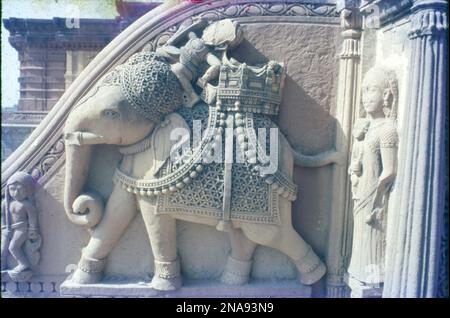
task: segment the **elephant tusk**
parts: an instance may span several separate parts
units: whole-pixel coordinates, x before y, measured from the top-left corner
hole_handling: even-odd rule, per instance
[[[72,145],[81,146],[81,136],[79,132],[74,132],[76,133],[66,133],[65,136],[65,141],[67,145]]]
[[[80,146],[87,145],[99,144],[104,142],[104,140],[103,136],[87,132],[76,132],[72,133],[66,133],[65,138],[67,144],[70,145]]]

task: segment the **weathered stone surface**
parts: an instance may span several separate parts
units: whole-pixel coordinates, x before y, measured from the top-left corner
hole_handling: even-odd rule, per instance
[[[294,147],[298,147],[306,154],[315,154],[330,148],[334,137],[335,122],[331,114],[336,102],[337,69],[336,56],[339,51],[339,45],[338,40],[339,28],[333,25],[327,26],[304,23],[254,23],[242,25],[246,35],[245,40],[233,54],[238,60],[247,60],[252,63],[259,63],[272,59],[286,62],[287,74],[282,103],[280,107],[279,123],[282,131]],[[316,169],[304,168],[296,166],[294,179],[299,188],[298,198],[295,202],[293,208],[293,222],[295,226],[321,255],[325,254],[330,203],[327,198],[331,192],[331,188],[326,186],[331,176],[331,167],[324,167]],[[313,196],[317,200],[306,200]],[[267,38],[272,39],[268,44]]]
[[[295,146],[301,146],[304,153],[313,154],[330,148],[334,129],[334,122],[330,113],[335,105],[335,98],[337,74],[336,56],[338,51],[338,40],[339,28],[334,26],[324,26],[312,24],[292,23],[253,23],[247,25],[243,24],[245,39],[232,55],[241,61],[246,61],[250,64],[262,63],[270,59],[286,62],[287,75],[283,97],[283,102],[280,108],[279,123],[288,140]],[[271,39],[268,44],[267,38]]]

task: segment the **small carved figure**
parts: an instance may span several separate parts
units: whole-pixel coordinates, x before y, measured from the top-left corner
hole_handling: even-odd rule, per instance
[[[9,276],[14,280],[19,281],[27,280],[32,276],[31,266],[36,264],[39,257],[36,253],[40,245],[40,237],[38,229],[38,224],[37,211],[33,202],[34,184],[34,180],[31,175],[19,171],[12,176],[7,182],[6,197],[2,202],[1,207],[1,213],[2,217],[1,222],[2,231],[1,254],[1,267],[2,271],[7,270],[7,259],[9,254],[14,258],[17,264],[12,270],[8,271]]]
[[[369,126],[369,121],[365,118],[361,118],[356,121],[353,130],[352,134],[355,139],[353,145],[351,160],[349,171],[352,187],[353,199],[356,199],[356,191],[358,183],[359,178],[362,174],[362,170],[363,142]]]
[[[238,45],[242,39],[242,32],[237,22],[228,19],[219,21],[212,23],[205,28],[201,37],[198,37],[194,30],[205,27],[208,23],[205,19],[200,19],[187,28],[182,29],[169,39],[166,45],[157,50],[157,54],[171,58],[178,56],[177,62],[171,65],[172,70],[180,82],[185,93],[185,106],[191,107],[201,100],[193,88],[192,83],[195,82],[201,89],[205,88],[206,84],[219,76],[221,61],[212,51],[220,51],[225,52],[228,48],[232,48]],[[180,49],[174,46],[178,42],[182,41],[186,36],[188,40]],[[205,62],[209,66],[202,76],[199,76]]]
[[[348,271],[349,275],[349,284],[352,289],[352,296],[364,296],[364,291],[372,290],[371,296],[380,295],[382,284],[384,280],[385,234],[389,190],[396,176],[398,137],[395,121],[396,116],[397,92],[397,80],[394,72],[381,67],[374,67],[368,71],[364,79],[362,89],[362,101],[366,114],[365,118],[356,122],[354,134],[356,140],[353,147],[351,164],[349,171],[351,178],[354,202],[353,215],[354,222],[352,255]]]

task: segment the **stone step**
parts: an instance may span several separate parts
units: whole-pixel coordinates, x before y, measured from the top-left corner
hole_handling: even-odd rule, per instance
[[[307,298],[311,297],[311,287],[300,284],[297,280],[278,281],[276,282],[269,281],[253,280],[248,284],[240,286],[232,286],[224,285],[218,282],[199,280],[194,280],[184,281],[183,287],[175,291],[157,291],[149,287],[149,281],[127,280],[122,280],[111,278],[106,278],[102,283],[81,285],[71,282],[70,277],[60,285],[60,291],[62,297],[115,297],[120,298],[133,297],[166,298]]]

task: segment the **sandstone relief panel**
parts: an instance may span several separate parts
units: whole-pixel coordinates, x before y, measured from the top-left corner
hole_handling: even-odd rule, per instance
[[[445,119],[447,10],[448,4],[444,0],[317,1],[228,0],[184,2],[173,8],[167,3],[147,13],[104,48],[74,81],[42,124],[2,168],[2,296],[149,297],[433,297],[446,292],[448,232],[443,231],[444,207]]]
[[[248,283],[252,267],[252,256],[257,244],[272,247],[289,256],[298,270],[301,283],[307,285],[315,283],[325,274],[326,268],[314,251],[293,228],[291,222],[291,202],[297,199],[297,187],[291,180],[294,163],[317,167],[340,160],[335,150],[312,156],[292,148],[269,116],[278,115],[285,82],[285,64],[271,60],[250,66],[229,54],[228,50],[240,43],[245,32],[237,21],[225,20],[213,22],[200,19],[185,29],[181,29],[155,53],[146,51],[135,54],[125,63],[106,74],[93,89],[81,100],[68,117],[65,128],[66,164],[64,206],[70,221],[86,228],[91,237],[68,284],[83,285],[97,284],[102,280],[109,256],[140,209],[154,257],[154,276],[149,286],[156,290],[176,290],[182,286],[180,260],[177,245],[177,230],[175,219],[215,226],[219,231],[228,232],[231,251],[220,279],[223,284],[239,285]],[[102,179],[111,174],[92,175],[91,163],[93,145],[98,144],[118,145],[117,150],[123,157],[112,178],[114,182],[111,194],[105,205],[99,193],[105,190],[103,185],[96,191],[93,180]],[[256,130],[270,130],[270,137],[256,136]],[[173,140],[173,133],[188,132]],[[190,138],[191,134],[194,138],[191,149]],[[201,132],[195,132],[197,124]],[[88,175],[91,180],[85,185]]]

